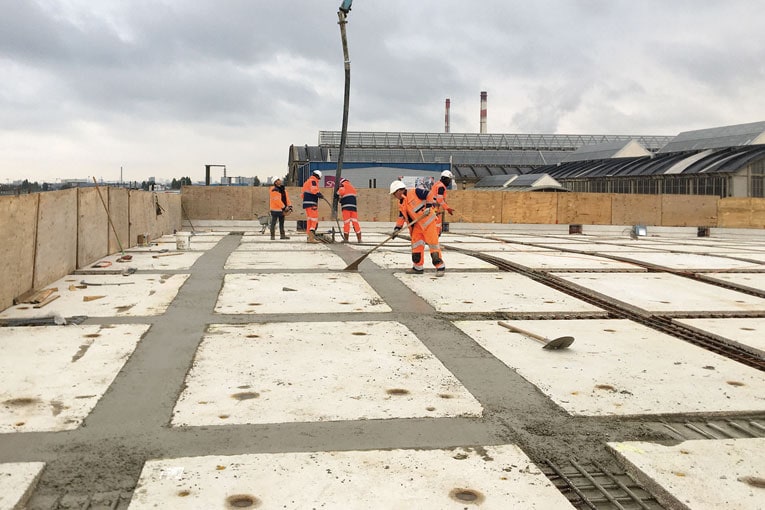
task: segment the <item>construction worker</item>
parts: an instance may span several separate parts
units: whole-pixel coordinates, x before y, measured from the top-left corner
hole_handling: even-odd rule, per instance
[[[340,201],[343,218],[343,236],[345,241],[349,240],[350,228],[352,224],[357,237],[357,241],[361,244],[361,229],[358,221],[357,204],[357,193],[355,188],[348,179],[342,177],[338,190],[338,194]]]
[[[411,240],[411,246],[413,267],[407,270],[407,274],[424,274],[424,257],[425,245],[428,245],[432,263],[436,269],[436,276],[440,277],[445,275],[445,265],[443,261],[436,228],[436,214],[427,199],[428,194],[427,190],[414,188],[407,190],[403,182],[397,180],[390,184],[390,194],[399,200],[399,215],[392,235],[395,237],[403,227],[405,221],[409,225]]]
[[[278,221],[280,233],[280,239],[290,239],[285,234],[284,223],[285,215],[291,213],[293,209],[291,202],[282,181],[281,177],[272,177],[273,186],[270,190],[270,213],[271,215],[270,230],[271,241],[275,239],[275,230],[276,224]]]
[[[438,236],[441,237],[444,212],[445,211],[452,215],[454,211],[446,202],[446,192],[452,181],[453,177],[452,171],[444,170],[441,174],[440,179],[431,188],[428,197],[428,202],[434,204],[437,217],[436,221]]]
[[[319,186],[322,173],[318,170],[314,170],[311,175],[304,183],[302,189],[303,208],[305,211],[307,221],[306,221],[307,243],[317,243],[321,242],[315,236],[318,225],[318,200],[324,197],[319,190]]]

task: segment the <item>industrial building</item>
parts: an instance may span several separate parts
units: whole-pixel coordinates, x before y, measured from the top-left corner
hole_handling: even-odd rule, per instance
[[[474,187],[493,188],[507,176],[530,174],[547,174],[568,191],[608,193],[709,195],[721,197],[765,197],[765,121],[681,132],[676,136],[653,135],[495,134],[486,132],[486,96],[482,92],[480,133],[451,133],[449,125],[449,102],[447,98],[444,133],[392,132],[347,132],[343,157],[343,170],[358,188],[383,188],[403,175],[414,179],[429,178],[448,168],[454,174],[457,190]],[[288,183],[299,186],[313,170],[322,170],[325,186],[333,186],[341,144],[341,131],[319,131],[318,145],[290,146]]]

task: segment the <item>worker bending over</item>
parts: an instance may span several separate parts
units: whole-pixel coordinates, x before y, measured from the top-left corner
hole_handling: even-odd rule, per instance
[[[438,236],[440,237],[442,230],[443,219],[445,211],[452,215],[455,210],[446,203],[446,192],[452,181],[454,175],[448,170],[444,170],[441,174],[440,180],[435,183],[431,188],[428,198],[429,203],[435,204],[435,212],[437,216],[436,220]]]
[[[361,229],[358,221],[357,202],[357,193],[355,188],[348,179],[342,177],[338,190],[338,194],[340,201],[343,218],[343,236],[345,241],[349,240],[350,227],[352,225],[357,237],[357,241],[361,244]]]
[[[317,243],[321,242],[315,236],[318,225],[318,200],[324,197],[319,190],[319,185],[322,174],[320,170],[314,170],[311,175],[304,183],[302,187],[302,192],[303,208],[305,211],[307,221],[306,221],[307,243]]]
[[[282,181],[281,177],[274,177],[272,181],[273,185],[270,191],[270,213],[271,215],[270,230],[271,241],[275,239],[275,231],[276,223],[278,222],[280,233],[280,239],[290,239],[285,234],[284,222],[285,220],[285,215],[291,213],[293,209],[291,202]]]
[[[436,215],[427,199],[428,194],[427,190],[417,189],[411,189],[407,190],[403,182],[397,180],[390,184],[390,193],[399,200],[399,215],[392,235],[395,237],[403,227],[404,223],[408,223],[410,230],[413,267],[405,272],[412,274],[424,274],[424,257],[425,245],[428,245],[432,263],[436,270],[436,276],[440,277],[445,275],[445,267],[438,239],[438,233],[436,229]]]

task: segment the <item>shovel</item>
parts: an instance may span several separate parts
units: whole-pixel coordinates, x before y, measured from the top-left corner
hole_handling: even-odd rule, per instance
[[[498,321],[498,324],[514,332],[520,333],[527,336],[544,343],[542,348],[548,350],[559,350],[568,348],[574,341],[574,337],[570,336],[562,336],[549,341],[546,338],[528,331],[524,330],[503,321]]]
[[[90,283],[83,280],[80,283],[80,285],[91,286],[110,286],[127,285],[135,283],[133,282],[111,283]]]

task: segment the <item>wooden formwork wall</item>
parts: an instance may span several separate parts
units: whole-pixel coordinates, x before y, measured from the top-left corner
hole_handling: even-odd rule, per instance
[[[718,216],[717,226],[731,228],[765,228],[765,199],[757,198],[725,198],[718,201]]]
[[[119,251],[119,244],[108,221],[110,217],[124,248],[135,244],[130,242],[131,220],[157,238],[181,227],[181,196],[177,194],[154,193],[105,187],[95,188],[81,188],[11,197],[0,197],[0,311],[12,305],[15,298],[33,289],[40,289],[79,268],[85,267],[106,255]],[[163,210],[161,215],[155,214],[157,202]],[[108,217],[104,203],[109,207]]]

